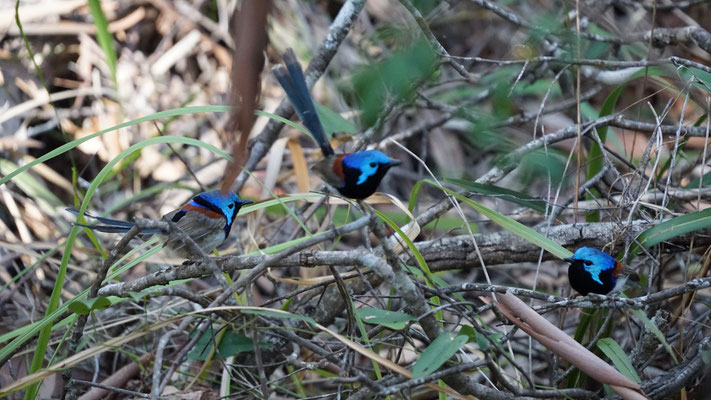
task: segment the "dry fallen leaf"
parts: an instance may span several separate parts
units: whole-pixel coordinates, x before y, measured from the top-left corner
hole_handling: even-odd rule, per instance
[[[590,351],[536,312],[515,296],[509,292],[496,295],[497,301],[487,297],[479,297],[486,302],[493,302],[502,313],[512,322],[547,348],[578,368],[592,378],[601,383],[610,385],[617,393],[625,399],[647,399],[642,393],[640,385],[632,381]],[[628,390],[620,390],[624,387]]]

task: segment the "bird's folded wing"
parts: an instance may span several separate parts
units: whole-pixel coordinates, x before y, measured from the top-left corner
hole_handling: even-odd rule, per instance
[[[176,225],[188,236],[191,237],[200,247],[203,238],[210,234],[222,234],[225,227],[226,221],[224,218],[212,218],[197,212],[188,212],[176,221]],[[182,248],[183,244],[178,241],[176,237],[170,237],[166,245],[175,250]],[[175,213],[181,210],[176,210],[164,216],[164,219],[171,220]]]
[[[190,237],[196,238],[208,233],[221,231],[225,228],[226,220],[225,218],[212,218],[200,213],[192,212],[189,214],[177,221],[177,226]]]

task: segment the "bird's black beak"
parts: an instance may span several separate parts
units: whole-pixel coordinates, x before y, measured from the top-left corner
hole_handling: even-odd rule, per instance
[[[571,263],[575,260],[574,259],[573,257],[565,257],[567,258],[563,258],[563,260],[569,263]]]
[[[249,200],[241,200],[240,206],[242,206],[254,203],[253,201]]]
[[[392,159],[388,162],[388,163],[387,165],[390,167],[398,165],[402,164],[400,160]]]

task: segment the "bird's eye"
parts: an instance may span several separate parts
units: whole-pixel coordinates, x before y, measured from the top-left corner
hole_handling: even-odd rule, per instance
[[[228,206],[229,209],[233,209],[234,208],[234,204],[232,203],[231,202]]]
[[[585,265],[589,266],[593,264],[593,262],[589,260],[585,260],[584,263]]]
[[[375,162],[371,162],[370,165],[371,168],[375,168],[376,167],[376,163]]]

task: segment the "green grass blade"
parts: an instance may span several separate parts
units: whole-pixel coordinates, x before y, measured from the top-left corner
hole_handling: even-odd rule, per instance
[[[414,212],[414,210],[419,192],[424,182],[425,181],[420,181],[416,182],[411,192],[411,194],[408,203],[408,209],[410,212]]]
[[[654,322],[651,321],[642,310],[632,310],[635,316],[645,325],[646,329],[649,329],[659,341],[668,353],[675,364],[679,364],[679,360],[677,359],[675,350],[671,346],[664,335]]]
[[[628,253],[627,260],[628,263],[637,255],[641,252],[641,248],[637,244],[637,242],[646,249],[668,239],[694,231],[706,228],[711,226],[711,207],[702,211],[692,212],[669,220],[661,223],[645,231],[638,236],[636,242],[631,245]]]
[[[462,179],[445,178],[445,181],[452,183],[465,189],[473,192],[485,195],[491,195],[497,198],[517,204],[534,210],[542,214],[546,213],[547,204],[544,200],[534,197],[522,192],[515,191],[492,185],[481,184],[476,182]]]
[[[102,9],[100,0],[88,0],[89,7],[94,20],[94,24],[97,30],[96,37],[106,57],[106,61],[111,73],[115,88],[118,88],[117,75],[116,77],[117,65],[117,59],[116,50],[113,41],[113,37],[108,29],[108,22]]]
[[[454,191],[439,185],[432,181],[426,180],[426,182],[455,197],[460,201],[466,204],[488,218],[493,222],[512,233],[546,250],[557,257],[561,258],[570,257],[572,253],[557,243],[528,227],[510,218],[488,208]]]
[[[425,274],[427,278],[426,283],[428,287],[434,288],[436,287],[434,274],[431,271],[424,258],[417,248],[414,243],[400,228],[400,227],[391,220],[384,214],[378,210],[374,210],[377,216],[391,227],[399,236],[400,240],[404,241],[413,255],[419,267]],[[437,306],[441,304],[438,296],[433,296],[429,299]],[[435,313],[435,315],[438,321],[442,321],[442,311],[440,310]]]
[[[602,338],[597,342],[597,346],[613,363],[620,372],[634,382],[641,383],[640,378],[627,355],[617,342],[613,339],[608,337],[609,338]]]
[[[259,110],[255,110],[255,114],[259,116],[263,116],[272,119],[276,120],[282,123],[298,130],[307,135],[311,136],[308,130],[303,126],[290,120],[271,113]]]

